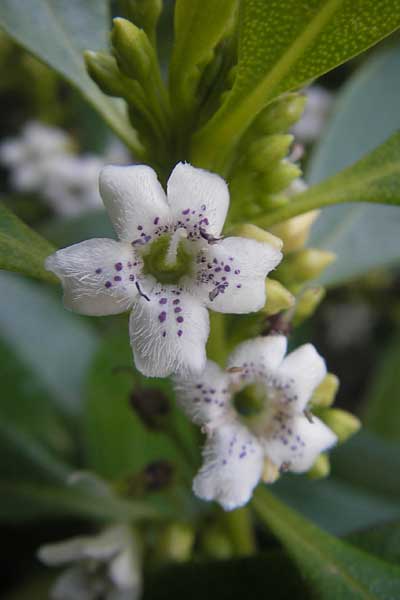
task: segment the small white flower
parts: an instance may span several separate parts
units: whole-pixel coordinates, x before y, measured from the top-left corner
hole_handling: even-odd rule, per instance
[[[299,121],[293,126],[292,131],[295,136],[296,140],[305,144],[313,142],[318,139],[324,127],[332,108],[333,100],[333,96],[329,91],[318,85],[314,85],[305,90],[307,98],[307,102],[304,113]]]
[[[238,237],[219,238],[229,206],[229,193],[225,181],[217,175],[179,162],[169,178],[166,196],[153,169],[142,165],[126,167],[110,166],[103,169],[100,178],[100,192],[119,239],[92,239],[58,251],[47,259],[46,266],[63,280],[65,306],[86,315],[104,315],[120,313],[132,308],[130,320],[130,336],[136,366],[144,375],[163,377],[173,373],[189,374],[204,369],[206,362],[205,346],[209,332],[208,308],[224,313],[247,313],[261,309],[265,303],[265,277],[281,260],[281,251],[269,244]]]
[[[109,527],[96,536],[77,537],[58,543],[42,546],[38,552],[39,559],[48,566],[59,566],[72,563],[57,579],[55,584],[51,591],[51,599],[56,600],[135,600],[140,597],[142,584],[141,567],[137,542],[129,527],[122,525],[117,525]]]
[[[0,162],[11,169],[11,181],[16,190],[26,192],[39,190],[43,181],[52,162],[69,151],[72,145],[72,139],[60,129],[43,125],[37,122],[28,122],[23,129],[19,137],[7,139],[0,145]]]
[[[180,404],[193,421],[202,426],[207,435],[204,453],[204,463],[194,481],[193,490],[201,499],[218,501],[227,511],[245,504],[250,498],[254,488],[262,477],[265,461],[273,465],[276,471],[285,470],[299,473],[307,471],[313,464],[319,454],[332,446],[337,439],[334,433],[318,418],[304,414],[313,391],[326,375],[326,367],[324,361],[311,344],[303,345],[285,357],[287,342],[284,336],[278,335],[258,338],[240,344],[229,358],[229,369],[224,371],[210,360],[203,374],[189,381],[180,379],[176,381],[177,394]]]

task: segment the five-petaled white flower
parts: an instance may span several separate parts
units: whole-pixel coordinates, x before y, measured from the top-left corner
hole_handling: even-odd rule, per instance
[[[168,180],[166,196],[153,170],[146,166],[107,166],[100,174],[100,192],[119,239],[92,239],[58,251],[47,259],[46,266],[61,278],[64,288],[64,302],[67,307],[83,314],[92,315],[116,314],[133,308],[130,319],[130,337],[136,366],[144,375],[164,377],[172,373],[190,374],[202,371],[206,363],[205,345],[209,334],[208,308],[224,313],[246,313],[259,310],[265,303],[265,277],[281,260],[280,248],[264,242],[237,237],[219,238],[229,206],[229,195],[226,183],[220,176],[179,162]]]
[[[77,537],[62,542],[42,546],[38,552],[38,558],[48,566],[57,566],[72,563],[57,579],[51,591],[51,599],[56,600],[134,600],[140,597],[142,585],[141,567],[137,542],[134,536],[128,527],[124,525],[112,525],[95,536]]]
[[[218,501],[227,511],[245,504],[250,498],[253,490],[263,475],[265,461],[276,470],[287,470],[299,473],[309,470],[319,454],[332,446],[336,441],[336,436],[321,420],[304,412],[315,388],[319,385],[326,373],[325,362],[311,344],[303,345],[285,357],[287,342],[285,336],[273,335],[242,342],[229,358],[228,370],[224,371],[214,362],[208,361],[205,371],[199,376],[190,380],[177,379],[176,384],[177,393],[180,404],[193,421],[202,426],[207,435],[204,453],[204,464],[194,480],[193,490],[201,499]]]

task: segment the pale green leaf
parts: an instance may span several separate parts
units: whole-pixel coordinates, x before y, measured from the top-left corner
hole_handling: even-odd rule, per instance
[[[400,68],[400,47],[396,47],[378,54],[365,64],[348,82],[339,96],[334,114],[313,153],[307,177],[309,183],[316,183],[334,174],[355,161],[400,128],[400,79],[398,75]],[[324,210],[312,229],[309,245],[320,247],[335,252],[338,258],[324,273],[320,279],[324,284],[339,285],[343,282],[363,275],[372,269],[400,263],[400,250],[398,235],[400,223],[398,210],[389,207],[350,205],[330,207]]]
[[[15,0],[3,0],[0,4],[0,26],[20,44],[58,72],[80,91],[121,139],[135,152],[141,149],[134,131],[130,126],[120,104],[104,95],[87,75],[81,53],[87,49],[96,51],[108,48],[107,36],[110,28],[109,4],[107,0],[67,0],[24,0],[15,2]]]
[[[281,541],[298,566],[315,596],[327,600],[379,600],[393,600],[400,595],[400,569],[329,535],[280,502],[264,488],[259,487],[255,495],[253,504],[259,517]]]
[[[268,102],[284,92],[298,88],[366,49],[399,27],[400,23],[400,0],[385,0],[378,3],[373,0],[315,0],[305,3],[294,0],[242,0],[239,27],[239,57],[237,74],[232,90],[224,103],[209,123],[196,134],[194,141],[193,158],[203,166],[217,170],[222,169],[233,145],[241,136],[253,119]]]
[[[45,270],[44,265],[44,261],[48,255],[52,253],[54,249],[50,243],[26,225],[4,206],[0,204],[0,269],[19,272],[20,273],[48,281],[53,283],[57,281],[52,274]]]

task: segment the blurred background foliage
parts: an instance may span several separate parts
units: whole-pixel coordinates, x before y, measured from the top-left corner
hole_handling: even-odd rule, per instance
[[[0,496],[2,587],[4,599],[43,598],[52,577],[42,571],[34,557],[38,545],[93,528],[87,517],[94,506],[100,522],[115,514],[161,509],[181,524],[191,523],[191,543],[196,550],[197,564],[180,564],[181,556],[162,556],[165,566],[155,572],[149,556],[144,598],[235,598],[272,589],[275,598],[309,598],[308,590],[300,585],[300,573],[271,535],[257,527],[257,540],[263,554],[255,558],[237,558],[221,563],[210,562],[209,540],[214,538],[214,555],[229,556],[229,544],[202,505],[188,493],[188,483],[198,463],[198,432],[182,426],[182,417],[175,406],[168,381],[147,381],[130,369],[131,355],[122,318],[84,319],[63,310],[58,290],[17,275],[0,272],[0,378],[1,382],[0,425]],[[400,339],[399,212],[397,208],[356,205],[326,208],[312,229],[310,245],[332,250],[339,256],[320,278],[329,291],[314,317],[295,331],[293,345],[311,340],[327,360],[329,371],[338,374],[341,383],[337,403],[361,416],[364,431],[333,453],[331,477],[313,482],[302,476],[285,476],[272,488],[278,497],[322,528],[391,563],[400,564],[400,409],[399,386]],[[400,39],[394,35],[376,48],[327,74],[318,83],[333,94],[333,108],[317,141],[307,146],[303,161],[307,182],[317,182],[351,163],[383,141],[400,126]],[[0,39],[0,137],[16,135],[27,121],[32,119],[67,129],[81,152],[104,153],[111,136],[109,128],[70,85],[2,33]],[[40,197],[15,193],[3,168],[0,186],[2,200],[10,209],[58,247],[88,238],[112,235],[105,211],[96,210],[71,218],[57,216]],[[113,481],[111,487],[128,486],[135,503],[131,506],[111,495],[99,500],[93,481],[65,487],[65,476],[70,472],[90,469],[101,478]],[[165,416],[174,435],[167,438],[160,423],[145,425],[146,415],[139,419],[135,399],[139,390],[156,397],[160,391],[168,401]],[[161,62],[164,66],[171,46],[172,2],[166,2],[158,33]]]

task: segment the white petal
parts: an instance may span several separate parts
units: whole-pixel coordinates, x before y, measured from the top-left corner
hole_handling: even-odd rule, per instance
[[[59,565],[74,561],[80,561],[84,559],[88,559],[105,560],[111,557],[115,552],[119,550],[123,541],[119,533],[119,528],[111,527],[94,536],[79,536],[58,543],[41,546],[38,552],[38,556],[41,561],[50,566]]]
[[[265,453],[272,461],[279,468],[283,466],[288,470],[295,472],[305,472],[311,467],[320,453],[325,451],[334,445],[337,440],[337,436],[320,420],[313,416],[311,423],[305,416],[301,415],[288,419],[282,412],[280,421],[276,421],[276,429],[265,438],[264,449]]]
[[[135,165],[133,166],[108,166],[102,169],[100,176],[100,193],[116,232],[120,240],[131,242],[141,240],[145,243],[149,242],[156,232],[162,229],[170,220],[170,211],[166,201],[166,196],[154,170],[144,165]]]
[[[325,377],[327,371],[325,361],[318,353],[312,344],[305,344],[292,352],[284,359],[276,374],[279,379],[288,386],[289,392],[288,397],[291,403],[292,409],[300,412],[304,410],[313,392]]]
[[[206,360],[205,346],[209,333],[209,323],[208,312],[194,297],[180,289],[176,289],[172,286],[158,286],[149,294],[148,299],[140,297],[135,305],[130,318],[130,335],[132,348],[137,369],[147,376],[152,377],[166,377],[173,373],[185,376],[200,372],[205,368]]]
[[[200,375],[194,376],[189,379],[179,378],[175,378],[175,388],[178,402],[185,412],[193,422],[199,425],[207,425],[209,429],[217,426],[230,410],[231,406],[231,396],[228,389],[229,381],[229,376],[215,363],[211,361],[207,361],[206,368]]]
[[[202,251],[198,258],[196,290],[209,308],[218,312],[239,314],[257,311],[263,307],[266,301],[265,286],[265,279],[268,273],[280,262],[282,255],[280,251],[268,244],[245,238],[231,237],[216,243],[207,245]]]
[[[284,358],[287,346],[287,340],[285,336],[279,335],[270,335],[263,337],[258,337],[244,342],[238,345],[228,359],[228,367],[238,367],[243,369],[243,374],[247,373],[250,376],[256,379],[275,371],[279,366]]]
[[[111,580],[117,588],[122,590],[126,589],[130,589],[132,594],[132,599],[138,594],[141,588],[142,581],[141,568],[137,557],[129,547],[116,556],[111,562],[109,566],[109,575]]]
[[[58,251],[46,259],[46,268],[54,273],[61,279],[64,289],[64,303],[66,307],[82,314],[97,316],[122,313],[130,308],[137,293],[136,282],[136,275],[141,266],[141,261],[135,255],[133,248],[128,244],[120,243],[110,239],[92,239]]]
[[[93,600],[97,597],[90,578],[81,567],[72,567],[61,574],[56,580],[55,585],[51,588],[50,597],[53,600]]]
[[[225,510],[232,510],[245,504],[249,501],[253,490],[260,478],[263,466],[263,451],[257,439],[244,427],[238,423],[231,423],[217,428],[207,440],[204,451],[204,464],[194,480],[193,489],[196,495],[205,500],[214,500],[220,503]]]
[[[200,228],[213,237],[219,236],[224,224],[229,204],[229,193],[227,185],[224,179],[218,175],[192,166],[186,163],[178,163],[172,172],[167,185],[167,198],[175,221],[188,229],[193,236],[198,237]]]

